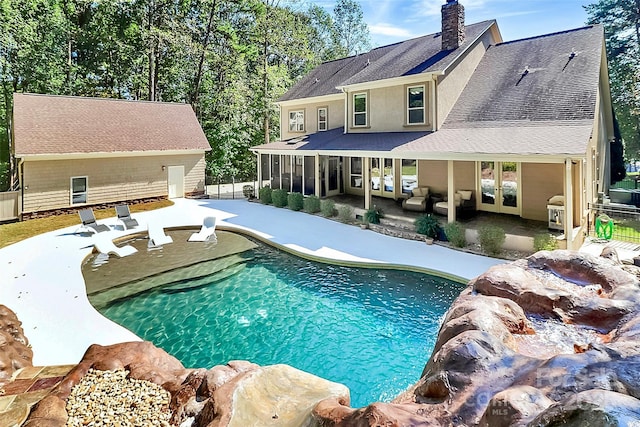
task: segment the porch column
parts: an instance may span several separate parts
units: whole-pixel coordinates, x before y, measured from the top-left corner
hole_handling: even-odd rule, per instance
[[[371,169],[370,171],[371,162],[369,157],[363,157],[363,170],[364,174],[363,178],[364,194],[364,209],[366,210],[370,209],[371,205]]]
[[[572,250],[579,249],[574,247],[573,224],[573,187],[572,164],[572,160],[568,158],[569,159],[565,159],[565,187],[564,191],[565,201],[565,218],[564,229],[567,245],[567,249]]]
[[[261,159],[261,155],[258,151],[258,153],[256,153],[257,157],[257,188],[254,190],[256,195],[258,194],[258,190],[263,187],[262,182],[262,168]],[[205,188],[206,190],[206,185]]]
[[[315,166],[314,170],[315,174],[314,179],[315,180],[314,187],[314,193],[316,197],[320,198],[321,194],[322,194],[321,189],[321,179],[320,170],[321,172],[320,163],[320,157],[319,153],[315,153]]]
[[[448,164],[447,168],[448,174],[448,190],[447,194],[448,206],[448,221],[449,223],[457,221],[456,220],[455,192],[455,184],[454,173],[453,160],[448,160]]]

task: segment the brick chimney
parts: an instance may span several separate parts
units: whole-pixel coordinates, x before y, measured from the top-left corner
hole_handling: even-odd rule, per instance
[[[465,38],[465,22],[464,6],[456,0],[447,0],[446,4],[442,5],[441,9],[442,17],[442,50],[446,51],[458,48],[463,42]]]

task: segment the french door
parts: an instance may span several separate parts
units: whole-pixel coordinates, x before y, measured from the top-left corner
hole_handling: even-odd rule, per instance
[[[395,194],[394,191],[395,182],[394,173],[394,164],[393,159],[387,158],[371,158],[370,173],[370,179],[371,193],[372,195],[383,196],[386,194],[387,196]]]
[[[324,158],[322,177],[324,193],[327,196],[334,196],[340,193],[340,182],[342,178],[341,165],[340,157],[332,156]]]
[[[483,161],[477,163],[480,188],[478,192],[481,196],[480,205],[481,210],[494,212],[521,215],[520,163],[514,162],[505,162]]]

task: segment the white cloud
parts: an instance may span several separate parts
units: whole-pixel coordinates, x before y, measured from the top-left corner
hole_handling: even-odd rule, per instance
[[[369,25],[369,29],[371,34],[387,36],[407,38],[411,38],[412,36],[411,32],[404,28],[397,27],[387,23],[381,23]]]

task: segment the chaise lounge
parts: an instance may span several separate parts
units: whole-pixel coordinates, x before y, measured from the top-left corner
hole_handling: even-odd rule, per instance
[[[90,208],[86,208],[78,211],[82,224],[80,229],[91,233],[97,233],[111,230],[108,226],[102,224],[98,224],[92,209]]]
[[[133,228],[139,225],[137,220],[131,217],[130,211],[128,205],[125,204],[121,205],[117,205],[115,208],[118,221],[123,224],[125,230]]]
[[[191,242],[217,241],[217,237],[215,232],[216,222],[216,217],[210,216],[204,218],[202,227],[200,231],[192,234],[187,241]]]

